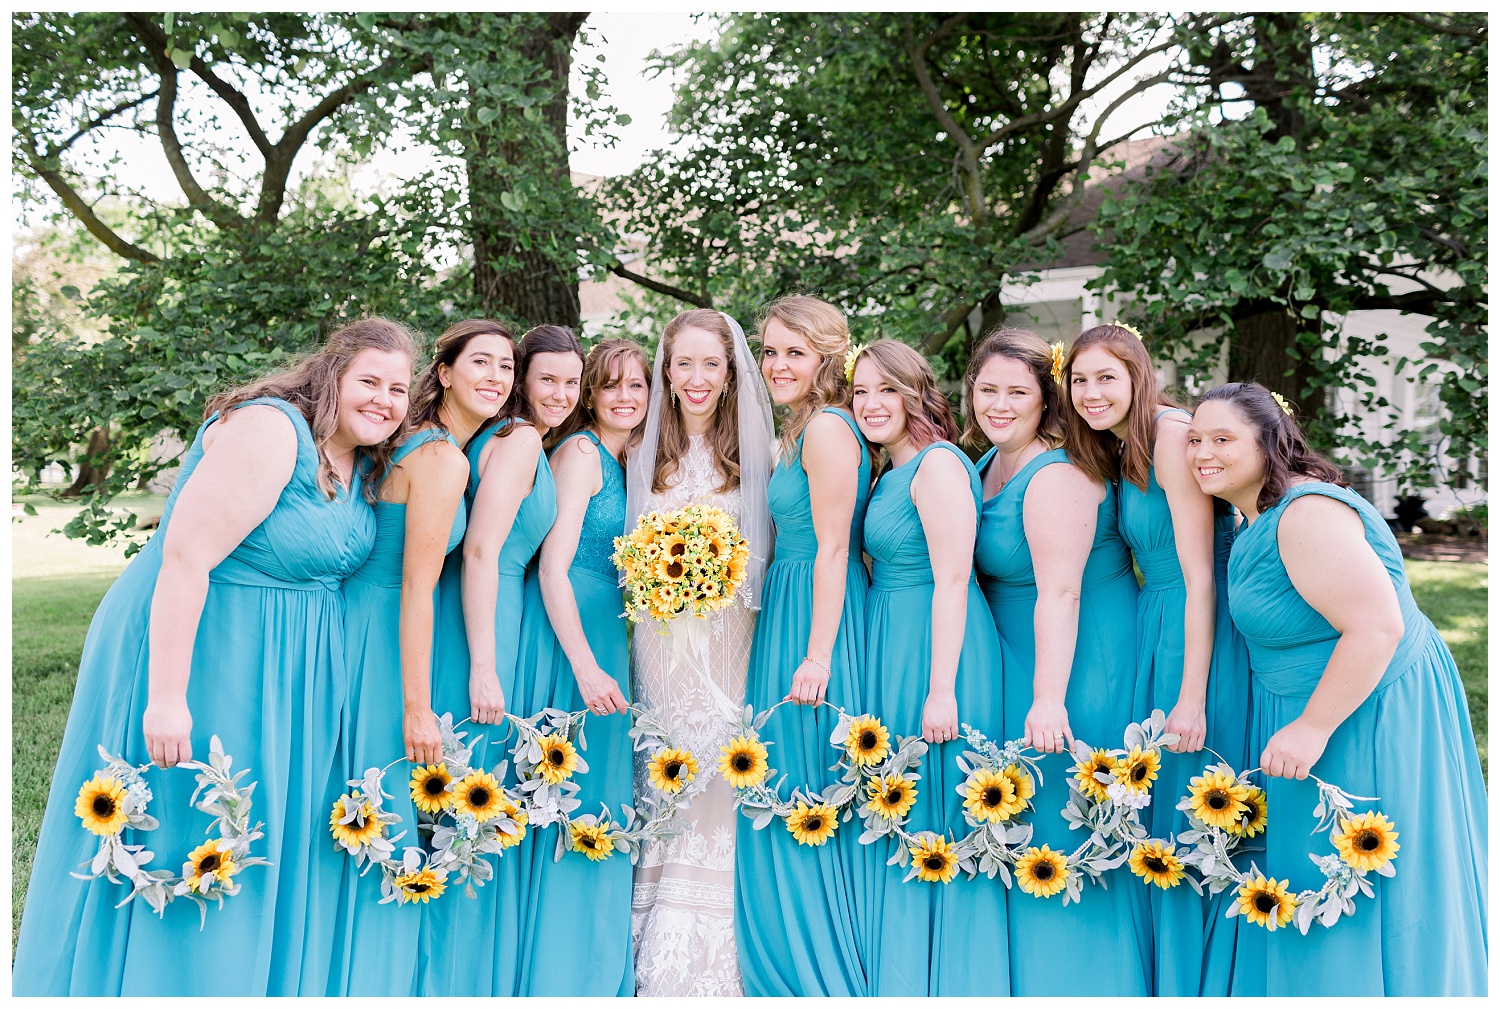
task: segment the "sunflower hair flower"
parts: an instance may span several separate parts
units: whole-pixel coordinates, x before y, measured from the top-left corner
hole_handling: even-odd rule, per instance
[[[1175,853],[1174,846],[1168,842],[1151,839],[1135,847],[1128,860],[1131,871],[1148,883],[1166,889],[1179,885],[1186,874],[1182,863]]]
[[[810,805],[799,801],[794,810],[786,816],[786,826],[799,845],[821,846],[833,835],[838,825],[837,811],[833,807],[823,803]]]
[[[578,762],[577,751],[567,739],[555,733],[542,738],[539,743],[543,756],[537,767],[538,771],[545,781],[554,785],[559,784],[571,776],[576,769]]]
[[[1400,847],[1396,840],[1399,835],[1394,829],[1394,824],[1379,812],[1370,811],[1363,814],[1344,818],[1330,837],[1339,854],[1340,859],[1356,870],[1379,871],[1395,858]]]
[[[1139,341],[1144,342],[1144,338],[1140,330],[1130,323],[1122,320],[1117,320],[1110,324],[1110,325],[1123,330],[1135,337]]]
[[[1295,896],[1287,892],[1289,881],[1256,876],[1245,883],[1237,890],[1237,901],[1232,909],[1233,913],[1243,914],[1251,923],[1259,925],[1272,931],[1291,922],[1298,902]]]
[[[861,352],[865,349],[865,345],[859,345],[855,346],[851,346],[845,355],[843,372],[846,382],[852,384],[856,363]]]
[[[1044,844],[1041,848],[1031,847],[1017,860],[1014,870],[1016,881],[1022,891],[1038,898],[1049,898],[1064,890],[1071,871],[1068,867],[1066,857],[1063,853],[1054,851]]]
[[[416,808],[422,812],[435,815],[447,809],[454,799],[448,787],[454,780],[443,763],[416,767],[412,773],[410,787],[410,794]]]
[[[919,839],[917,844],[909,846],[908,850],[916,870],[916,878],[924,882],[937,882],[946,884],[952,881],[958,871],[958,858],[953,845],[944,838],[936,835],[928,835]]]
[[[678,793],[695,778],[699,770],[698,763],[690,751],[684,748],[669,747],[661,750],[652,758],[648,765],[649,784],[665,793],[672,794]]]
[[[890,732],[876,717],[869,715],[861,715],[850,722],[844,746],[850,762],[859,767],[867,767],[878,763],[886,758],[890,751]]]
[[[1051,374],[1054,381],[1059,387],[1063,384],[1065,375],[1066,349],[1063,342],[1058,341],[1048,345],[1051,357]]]
[[[1293,415],[1293,409],[1289,402],[1279,393],[1271,390],[1270,395],[1284,414],[1289,417]]]
[[[915,803],[918,793],[915,783],[898,774],[891,774],[867,781],[866,791],[869,798],[864,807],[882,819],[895,820],[904,817]]]
[[[766,747],[758,740],[742,734],[721,748],[720,773],[731,786],[738,789],[754,787],[763,781],[769,769]]]
[[[101,837],[119,834],[127,826],[128,818],[125,801],[128,792],[120,780],[112,776],[97,774],[80,789],[75,805],[75,812],[87,830]]]

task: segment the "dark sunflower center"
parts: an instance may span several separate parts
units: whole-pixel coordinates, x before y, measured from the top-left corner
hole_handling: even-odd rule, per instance
[[[1205,797],[1205,801],[1208,807],[1216,811],[1227,809],[1230,804],[1230,797],[1226,791],[1215,789],[1208,792]]]
[[[673,543],[669,549],[669,555],[675,557],[682,557],[685,553],[685,543]]]
[[[717,544],[710,542],[706,549],[710,556],[718,557],[720,552]]]
[[[202,859],[199,864],[199,872],[205,874],[216,871],[220,867],[221,861],[221,856],[217,853],[213,853]]]
[[[734,770],[739,773],[744,773],[749,771],[752,766],[752,762],[748,754],[739,753],[734,755],[731,761],[731,765]]]
[[[407,888],[408,892],[419,894],[428,892],[431,888],[428,883],[414,883],[408,884]]]
[[[1260,893],[1254,897],[1254,905],[1258,911],[1264,914],[1269,914],[1279,906],[1279,902],[1270,894]]]
[[[822,817],[814,815],[806,817],[803,822],[804,831],[816,832],[821,830],[824,824]]]
[[[547,751],[547,760],[553,767],[562,767],[565,761],[564,753],[560,747],[555,747]]]
[[[678,776],[681,770],[682,766],[681,762],[677,761],[669,761],[664,768],[666,778],[670,780],[675,780]]]
[[[445,790],[446,782],[438,776],[431,776],[426,779],[423,784],[423,791],[430,797],[434,797],[441,796]]]
[[[667,573],[669,578],[678,578],[682,576],[684,570],[683,566],[680,562],[673,560],[667,567]]]
[[[1138,783],[1142,781],[1146,778],[1148,771],[1146,764],[1140,763],[1133,766],[1130,772],[1130,776],[1131,780]]]
[[[893,805],[899,804],[902,800],[904,796],[903,789],[896,785],[886,792],[884,797],[886,802]]]
[[[1362,830],[1356,834],[1355,844],[1361,850],[1367,852],[1372,852],[1378,850],[1381,846],[1381,840],[1375,831],[1368,830]]]
[[[97,817],[106,818],[113,816],[116,810],[116,805],[114,799],[107,795],[97,795],[93,800],[91,806],[92,811]]]
[[[923,864],[926,869],[933,871],[940,871],[944,869],[946,864],[945,858],[940,854],[933,853],[926,856],[923,861]]]
[[[1158,857],[1152,856],[1148,856],[1143,861],[1147,868],[1154,873],[1166,873],[1168,868],[1164,860]]]
[[[585,835],[581,837],[580,842],[585,848],[592,850],[596,848],[596,839],[590,835]]]
[[[491,799],[491,793],[489,789],[482,786],[471,788],[468,794],[467,801],[471,806],[480,807],[487,806]]]
[[[984,789],[981,796],[983,805],[988,808],[998,807],[1003,801],[1004,797],[1004,789],[997,785],[990,785]]]
[[[875,749],[877,745],[877,736],[875,732],[867,729],[860,734],[858,742],[861,749],[865,751],[870,751]]]
[[[1032,872],[1033,876],[1039,881],[1046,882],[1050,881],[1055,875],[1055,869],[1051,862],[1047,861],[1039,861],[1033,865]]]

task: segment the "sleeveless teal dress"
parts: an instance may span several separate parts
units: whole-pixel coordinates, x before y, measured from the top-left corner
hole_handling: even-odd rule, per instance
[[[1004,892],[1011,925],[1009,943],[1013,995],[1150,995],[1151,941],[1148,894],[1122,867],[1106,887],[1086,885],[1081,903],[1063,908],[1061,897],[1036,898],[1013,886]],[[1077,641],[1065,699],[1071,731],[1096,749],[1121,747],[1125,726],[1142,716],[1134,712],[1137,585],[1129,554],[1117,528],[1116,488],[1110,483],[1098,511],[1095,538],[1082,578]],[[1069,461],[1063,449],[1053,449],[1031,460],[995,495],[983,503],[975,561],[985,599],[999,632],[1005,658],[1003,739],[1022,738],[1033,699],[1037,591],[1031,553],[1023,523],[1023,504],[1032,478],[1046,466]],[[1069,828],[1061,813],[1067,801],[1072,758],[1061,754],[1042,758],[1043,779],[1033,799],[1033,844],[1071,853],[1087,838]],[[1086,936],[1107,938],[1109,954],[1090,958],[1086,970],[1070,963],[1065,953]],[[981,472],[995,458],[993,450],[980,460]]]
[[[403,698],[399,627],[407,505],[378,500],[374,507],[376,527],[374,547],[367,561],[345,582],[346,628],[346,662],[349,673],[349,690],[344,709],[344,781],[360,778],[368,767],[383,767],[405,754],[402,730]],[[415,995],[418,937],[423,905],[381,904],[381,874],[376,867],[363,873],[346,855],[339,913],[336,969],[329,993],[337,995]],[[397,843],[395,855],[398,859],[405,847],[423,845],[409,788],[410,763],[402,762],[388,769],[385,779],[386,809],[400,815],[406,836]],[[392,454],[392,469],[421,446],[443,439],[458,447],[452,436],[443,430],[429,429],[415,433]],[[455,516],[444,553],[451,552],[462,540],[467,516],[461,504]]]
[[[199,908],[185,898],[174,900],[160,920],[141,899],[116,909],[127,891],[104,880],[83,881],[69,875],[97,851],[97,841],[73,814],[79,787],[103,766],[97,745],[140,765],[149,762],[141,721],[147,702],[149,612],[175,503],[203,456],[202,437],[217,415],[197,429],[157,530],[104,597],[91,623],[39,841],[14,963],[14,995],[321,995],[326,991],[333,950],[335,907],[342,866],[328,832],[325,793],[342,782],[336,753],[345,688],[343,579],[365,561],[376,527],[356,469],[350,488],[329,501],[317,485],[318,455],[310,428],[300,412],[282,399],[257,399],[285,413],[297,431],[295,471],[270,514],[212,571],[192,655],[187,701],[193,720],[191,739],[194,760],[208,760],[210,736],[218,734],[235,770],[249,768],[243,787],[254,781],[252,817],[265,823],[250,851],[274,864],[247,868],[235,878],[242,891],[209,911],[201,932]],[[189,852],[201,843],[210,818],[190,807],[196,776],[189,770],[152,768],[143,775],[154,796],[149,812],[161,822],[154,832],[125,831],[125,843],[142,843],[157,855],[149,867],[179,871]]]
[[[1184,621],[1186,590],[1177,553],[1169,504],[1152,467],[1145,492],[1123,479],[1119,485],[1120,530],[1144,578],[1138,604],[1136,652],[1138,697],[1133,708],[1139,718],[1158,708],[1168,714],[1177,703],[1182,681],[1185,646]],[[1237,920],[1224,917],[1233,893],[1200,896],[1184,883],[1168,890],[1149,886],[1154,938],[1155,993],[1166,996],[1228,996]],[[1216,517],[1214,531],[1216,604],[1213,647],[1207,693],[1205,744],[1241,770],[1245,765],[1250,691],[1249,654],[1230,617],[1227,595],[1227,562],[1233,538],[1233,517],[1227,513]],[[1177,755],[1164,748],[1151,806],[1142,815],[1153,837],[1162,839],[1189,829],[1187,814],[1174,808],[1194,777],[1217,759],[1207,751]]]
[[[1230,610],[1248,645],[1253,676],[1253,704],[1250,752],[1257,761],[1270,737],[1302,713],[1341,635],[1294,590],[1276,545],[1279,520],[1289,502],[1312,493],[1330,497],[1355,509],[1396,590],[1404,625],[1402,640],[1373,693],[1335,730],[1311,773],[1353,794],[1378,797],[1378,802],[1355,802],[1356,814],[1375,808],[1392,820],[1399,837],[1394,879],[1369,874],[1376,896],[1355,898],[1357,912],[1327,929],[1315,923],[1306,937],[1290,926],[1272,933],[1241,920],[1233,970],[1233,995],[1429,996],[1486,994],[1487,977],[1487,795],[1460,676],[1445,643],[1412,598],[1399,548],[1384,519],[1354,491],[1315,481],[1295,486],[1237,535],[1229,563]],[[1321,886],[1324,878],[1308,857],[1336,851],[1325,833],[1310,837],[1317,795],[1314,781],[1265,778],[1270,818],[1256,862],[1270,877],[1290,880],[1289,892]]]
[[[519,913],[522,926],[520,994],[560,996],[633,996],[635,987],[631,935],[632,865],[628,855],[618,852],[598,863],[570,850],[554,862],[560,825],[541,829],[516,850],[525,875]],[[587,642],[601,668],[614,677],[627,701],[630,696],[628,636],[618,572],[612,561],[613,539],[624,532],[626,505],[624,470],[591,431],[575,434],[594,443],[602,470],[602,486],[588,504],[569,576]],[[526,577],[516,684],[510,703],[519,714],[529,715],[548,707],[577,712],[585,708],[570,663],[554,633],[544,606],[536,567]],[[633,804],[632,751],[630,715],[588,716],[584,729],[588,772],[578,778],[580,806],[573,815],[598,814],[603,803],[618,822],[623,804]]]
[[[735,934],[745,994],[763,996],[849,996],[867,993],[857,942],[859,915],[852,888],[854,861],[870,855],[869,846],[858,845],[859,819],[841,824],[831,839],[819,847],[800,846],[778,820],[760,831],[743,815],[737,822],[735,856]],[[757,624],[748,667],[746,702],[762,712],[784,699],[805,653],[812,622],[814,562],[817,551],[808,478],[800,462],[801,438],[796,457],[781,460],[768,484],[768,504],[777,530],[774,559],[766,574],[761,617]],[[858,487],[849,540],[850,549],[842,614],[825,699],[858,716],[867,706],[859,688],[865,662],[864,623],[869,581],[861,556],[865,507],[869,500],[870,461],[863,437],[845,410],[827,409],[851,427],[860,447]],[[777,709],[761,732],[770,745],[770,763],[793,784],[820,791],[834,781],[829,771],[839,757],[828,741],[839,717],[827,704],[814,709],[788,703]]]
[[[1003,996],[1011,993],[1013,959],[998,938],[1007,934],[1007,912],[999,881],[959,874],[949,884],[902,880],[908,869],[883,864],[894,851],[895,840],[887,836],[871,844],[879,858],[866,860],[855,888],[857,910],[862,920],[862,960],[868,973],[868,994],[883,996]],[[971,463],[953,443],[934,442],[905,464],[885,471],[873,490],[865,518],[864,547],[874,561],[867,613],[867,663],[862,695],[895,736],[919,735],[930,670],[933,575],[922,521],[910,495],[911,481],[930,451],[952,451],[968,469],[974,508],[979,509],[980,485]],[[980,590],[971,577],[968,589],[964,639],[955,686],[960,721],[983,728],[1001,724],[1001,650]],[[962,740],[933,745],[925,757],[907,832],[935,831],[955,840],[969,833],[956,787],[964,780],[953,760],[964,748]]]
[[[469,899],[461,886],[453,886],[438,900],[424,903],[418,957],[418,995],[516,995],[521,974],[521,938],[518,900],[529,838],[500,856],[484,856],[495,865],[495,874]],[[556,517],[556,487],[544,452],[538,457],[532,490],[522,501],[497,560],[499,576],[494,619],[497,673],[508,711],[527,718],[535,712],[516,708],[526,571]],[[452,714],[455,725],[469,717],[469,655],[462,608],[462,554],[459,550],[449,555],[439,582],[432,681],[434,712]],[[512,763],[509,751],[516,734],[508,719],[497,725],[464,724],[465,743],[472,746],[471,766],[492,771],[500,762]],[[464,449],[472,467],[466,502],[471,513],[479,482],[479,461],[485,445],[509,422],[508,418],[478,433]],[[514,782],[513,767],[507,767],[507,785]],[[507,479],[505,474],[494,473],[491,479]]]

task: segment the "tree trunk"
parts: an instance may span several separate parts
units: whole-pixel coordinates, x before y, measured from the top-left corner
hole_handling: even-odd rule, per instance
[[[465,164],[473,216],[474,292],[480,311],[523,327],[546,323],[577,327],[580,321],[577,270],[557,262],[538,246],[527,249],[517,241],[517,232],[502,209],[501,197],[508,188],[502,166],[513,166],[534,155],[533,145],[495,139],[476,129],[475,143]],[[555,12],[546,14],[539,25],[516,40],[522,55],[544,67],[554,90],[552,100],[542,107],[536,129],[548,131],[562,157],[552,157],[554,182],[561,187],[571,187],[567,140],[568,82],[573,41],[587,14]],[[499,105],[500,117],[524,117],[524,108]]]
[[[1295,339],[1301,327],[1297,319],[1284,309],[1278,307],[1236,321],[1230,345],[1228,376],[1229,381],[1254,381],[1283,396],[1292,404],[1299,418],[1320,417],[1326,404],[1326,389],[1311,387],[1318,371],[1311,357],[1302,354]],[[1304,398],[1303,389],[1311,389],[1311,395]]]
[[[65,498],[81,496],[87,487],[101,485],[107,476],[109,468],[107,464],[99,467],[94,466],[89,460],[101,456],[108,450],[109,440],[107,428],[99,426],[91,432],[88,444],[74,481],[60,496]]]

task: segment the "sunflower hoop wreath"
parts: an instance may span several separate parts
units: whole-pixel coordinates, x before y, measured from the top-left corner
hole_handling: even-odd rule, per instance
[[[764,829],[774,819],[780,819],[799,845],[822,846],[833,836],[840,823],[851,820],[866,768],[886,759],[890,753],[890,732],[879,720],[867,714],[852,717],[843,709],[826,701],[840,716],[828,743],[842,754],[830,770],[841,771],[840,780],[819,792],[805,784],[794,785],[789,799],[780,795],[787,778],[772,783],[777,773],[769,765],[769,751],[758,735],[776,709],[792,701],[785,699],[758,714],[747,704],[735,739],[721,750],[719,769],[722,776],[736,791],[736,801],[742,813],[751,818],[755,829]]]
[[[156,856],[142,844],[126,844],[122,836],[125,828],[146,832],[157,829],[160,822],[146,811],[154,796],[141,775],[153,765],[132,765],[99,745],[98,751],[106,765],[81,787],[74,809],[84,828],[99,837],[99,852],[86,864],[88,872],[70,874],[84,880],[105,878],[114,883],[128,883],[132,889],[116,908],[139,896],[160,916],[175,897],[187,897],[200,907],[200,931],[206,923],[207,903],[211,899],[222,909],[224,898],[235,896],[241,888],[232,878],[247,867],[272,864],[266,859],[249,855],[250,844],[263,836],[260,823],[250,826],[252,784],[240,787],[239,780],[249,773],[247,768],[231,776],[232,758],[224,752],[220,738],[211,736],[209,762],[185,761],[175,766],[196,771],[197,783],[189,805],[214,817],[207,831],[219,834],[190,852],[179,876],[165,869],[145,869]]]

